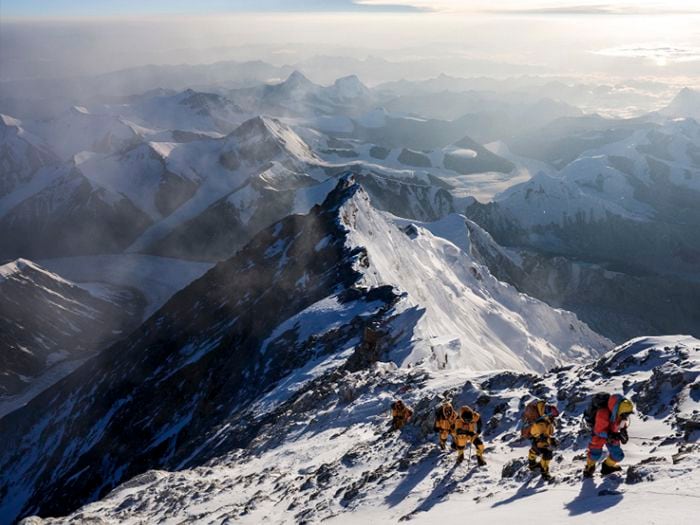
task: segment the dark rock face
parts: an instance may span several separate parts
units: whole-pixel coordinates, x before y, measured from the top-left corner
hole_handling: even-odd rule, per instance
[[[530,242],[530,235],[500,214],[497,205],[476,203],[467,209],[467,214],[504,246],[523,246],[521,265],[516,265],[500,252],[482,244],[472,243],[479,257],[499,279],[514,285],[520,290],[553,306],[573,311],[594,330],[620,343],[641,333],[651,334],[682,333],[700,334],[700,286],[696,282],[672,275],[661,275],[640,266],[647,260],[655,266],[662,263],[649,261],[648,253],[657,253],[669,258],[673,248],[692,240],[689,236],[677,237],[666,235],[662,224],[641,224],[614,218],[586,226],[582,223],[569,229],[556,227],[547,233],[543,228],[539,230],[544,235],[550,235],[554,229],[569,240],[566,248],[554,253]],[[576,236],[584,247],[575,248],[577,241],[567,235]],[[620,254],[626,254],[630,257],[623,260]],[[638,257],[629,255],[645,252]],[[583,253],[585,246],[591,250]],[[612,251],[616,245],[619,253]]]
[[[291,216],[261,232],[231,260],[221,263],[175,296],[135,332],[90,361],[22,409],[7,416],[0,430],[0,440],[6,445],[0,456],[0,469],[7,474],[0,482],[0,514],[4,523],[27,514],[62,515],[104,494],[120,482],[151,468],[176,468],[198,464],[221,452],[248,445],[264,422],[256,422],[245,410],[253,399],[272,388],[277,381],[314,357],[340,351],[356,343],[368,321],[380,321],[396,299],[394,295],[353,287],[360,275],[354,268],[364,249],[346,249],[343,205],[359,188],[344,178],[323,204],[306,216]],[[280,325],[317,301],[331,296],[363,313],[334,329],[301,336],[299,325]],[[209,441],[223,427],[235,427],[238,431],[221,434],[226,438]]]
[[[605,266],[582,263],[562,256],[551,256],[530,251],[519,252],[520,258],[518,265],[499,247],[482,234],[482,230],[468,223],[472,255],[485,264],[498,279],[510,283],[524,293],[542,300],[555,307],[567,309],[575,313],[594,330],[615,341],[623,342],[641,333],[652,335],[687,332],[700,334],[700,285],[674,277],[644,274],[636,275],[608,271]],[[674,298],[670,300],[659,301],[660,297]]]
[[[401,152],[398,157],[398,161],[406,165],[415,167],[428,168],[432,166],[430,159],[425,155],[419,152],[410,149],[404,148]]]
[[[140,319],[139,301],[131,294],[124,292],[115,303],[99,299],[75,285],[45,271],[31,262],[20,259],[1,268],[8,270],[12,266],[13,272],[0,277],[0,397],[19,393],[33,378],[55,362],[68,358],[87,357],[125,335]]]
[[[612,121],[599,116],[585,116],[583,117],[567,117],[558,119],[541,128],[537,133],[529,132],[510,138],[506,141],[511,150],[517,154],[548,162],[559,169],[576,159],[585,151],[627,138],[633,134],[635,128],[640,122],[634,119],[616,121]]]
[[[192,181],[166,170],[162,175],[160,185],[158,191],[155,196],[155,205],[159,213],[165,217],[171,213],[194,195],[198,188],[198,185]]]
[[[587,177],[584,182],[576,178],[576,170],[564,172],[564,187],[575,194],[580,191],[591,197],[580,202],[594,202],[600,193],[603,198],[628,203],[620,210],[608,207],[596,214],[590,204],[584,204],[577,213],[568,215],[556,210],[561,204],[560,197],[541,180],[533,179],[504,201],[486,204],[474,203],[466,208],[465,214],[490,233],[499,244],[529,252],[521,268],[525,275],[517,275],[518,271],[492,269],[498,277],[512,283],[525,292],[556,306],[572,310],[597,331],[619,342],[637,334],[683,333],[700,334],[700,289],[697,282],[700,257],[700,215],[698,205],[700,194],[692,183],[698,176],[692,160],[675,151],[685,144],[692,150],[698,136],[697,127],[663,133],[650,124],[624,121],[623,136],[639,129],[641,138],[635,142],[636,148],[628,156],[614,155],[596,157],[602,170],[616,170],[617,186],[608,187],[605,176]],[[551,217],[551,222],[529,226],[525,210]],[[605,138],[606,143],[620,138],[606,138],[600,128],[592,137]],[[632,194],[633,199],[617,194],[619,187]],[[593,128],[585,126],[579,130],[585,136]],[[541,211],[532,206],[532,199],[537,199]],[[679,157],[672,161],[672,153]]]
[[[370,149],[369,154],[371,157],[380,160],[386,159],[391,151],[390,149],[379,146],[372,146]]]
[[[392,148],[404,147],[416,150],[430,150],[442,148],[455,143],[467,135],[475,131],[479,131],[473,115],[451,121],[435,119],[424,120],[409,118],[387,118],[384,126],[368,128],[357,126],[353,134],[356,138],[385,147]]]
[[[515,477],[517,473],[527,465],[527,460],[519,458],[510,461],[503,466],[501,476],[503,479],[507,478],[511,478]]]
[[[379,360],[390,346],[387,333],[383,331],[379,323],[373,323],[365,326],[362,335],[362,340],[348,360],[346,364],[346,368],[351,371],[356,371],[367,368]],[[390,299],[393,292],[391,287],[387,286],[382,289],[378,289],[374,290],[374,295],[390,294],[386,299]]]
[[[13,208],[11,212],[0,220],[0,231],[7,232],[0,237],[0,258],[10,259],[20,257],[36,258],[83,254],[110,253],[122,251],[152,222],[148,216],[137,208],[125,197],[114,202],[100,189],[96,189],[78,170],[72,170],[46,188]]]

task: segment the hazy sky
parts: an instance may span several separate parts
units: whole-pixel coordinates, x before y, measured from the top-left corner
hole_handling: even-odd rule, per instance
[[[624,0],[499,0],[495,1],[475,0],[198,0],[49,0],[3,0],[0,4],[4,16],[98,16],[152,14],[157,13],[192,13],[270,11],[315,12],[323,11],[336,12],[341,11],[364,12],[429,11],[438,12],[499,12],[571,14],[694,13],[700,13],[700,7],[697,0],[638,0],[634,1]]]
[[[45,0],[0,0],[0,78],[52,77],[104,72],[142,64],[170,64],[262,59],[279,65],[300,63],[314,55],[350,56],[360,60],[372,56],[392,61],[416,62],[411,75],[421,77],[421,64],[432,64],[446,73],[455,75],[508,74],[593,75],[630,78],[681,77],[694,84],[700,79],[700,0],[608,0],[490,0]],[[434,67],[424,75],[434,74]]]

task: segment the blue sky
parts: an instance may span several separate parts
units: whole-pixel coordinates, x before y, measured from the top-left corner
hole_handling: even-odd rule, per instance
[[[363,5],[350,0],[173,0],[0,0],[0,7],[4,16],[95,16],[159,14],[195,13],[264,11],[279,12],[289,11],[296,12],[344,11],[365,12],[388,11],[415,11],[416,8],[404,5]]]

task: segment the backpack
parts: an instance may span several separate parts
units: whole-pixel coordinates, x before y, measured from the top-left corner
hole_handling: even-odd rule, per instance
[[[443,409],[445,405],[440,405],[435,412],[435,420],[433,428],[434,431],[449,430],[452,423],[451,419],[446,418]],[[454,410],[453,410],[452,414],[455,415]]]
[[[454,408],[450,405],[441,405],[437,407],[435,414],[435,419],[438,420],[444,420],[449,419],[445,416],[444,412],[444,408],[447,406],[451,406],[449,407],[452,408],[452,413],[451,411],[453,418],[456,414]]]
[[[543,403],[543,401],[537,399],[530,402],[525,408],[521,418],[521,437],[526,439],[530,437],[530,431],[533,424],[541,417],[539,412],[538,405],[539,403]]]
[[[443,419],[444,419],[443,408],[444,407],[440,406],[436,409],[435,414],[435,421],[439,421]]]
[[[610,396],[608,393],[601,392],[593,395],[590,402],[583,415],[583,420],[589,429],[594,429],[596,414],[599,409],[607,407]]]

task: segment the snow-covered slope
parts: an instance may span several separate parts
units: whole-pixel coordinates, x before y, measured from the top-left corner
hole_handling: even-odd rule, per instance
[[[193,465],[251,443],[275,408],[306,382],[350,359],[352,369],[360,369],[373,359],[360,344],[365,328],[375,324],[389,335],[379,354],[403,366],[458,374],[495,367],[510,367],[525,371],[595,357],[610,345],[567,312],[554,310],[503,285],[452,244],[433,237],[426,231],[402,231],[388,216],[372,208],[366,193],[348,178],[343,178],[322,204],[305,216],[292,215],[260,232],[230,260],[221,263],[174,296],[139,329],[36,399],[24,410],[14,412],[0,431],[0,439],[11,445],[0,455],[0,469],[10,474],[0,478],[0,514],[6,520],[35,511],[45,515],[68,513],[149,467],[172,469]],[[42,467],[48,462],[56,466],[47,477]],[[95,463],[96,454],[105,459]]]
[[[674,98],[669,105],[664,108],[660,111],[661,114],[674,117],[688,117],[700,120],[700,92],[687,88],[683,88]]]
[[[43,168],[57,163],[58,159],[40,139],[25,130],[22,126],[22,122],[9,116],[0,114],[0,214],[5,206],[3,204],[7,197],[19,187],[30,184],[35,177]]]
[[[80,163],[80,170],[92,181],[128,198],[141,210],[154,220],[158,220],[168,215],[195,194],[200,184],[200,178],[191,170],[185,169],[175,172],[169,168],[168,159],[176,145],[171,143],[151,143],[139,144],[125,150],[105,156],[90,156]]]
[[[80,256],[40,260],[40,264],[52,272],[59,274],[83,287],[101,283],[111,286],[136,290],[145,298],[145,307],[143,313],[144,320],[160,308],[177,292],[201,276],[214,265],[210,263],[202,263],[177,259],[137,254],[112,254],[106,255]]]
[[[269,168],[250,178],[242,185],[210,206],[200,214],[172,230],[169,234],[146,249],[149,253],[194,259],[219,260],[227,258],[249,241],[252,236],[263,228],[292,213],[305,214],[315,205],[321,203],[337,183],[337,177],[350,172],[370,195],[374,206],[404,217],[427,220],[435,219],[453,211],[453,203],[448,184],[436,177],[424,174],[415,174],[409,171],[387,170],[355,163],[324,166],[324,170],[329,176],[320,182],[311,176],[288,168],[277,162],[272,162]]]
[[[127,119],[148,129],[161,130],[174,130],[199,133],[229,133],[246,120],[246,115],[242,109],[224,96],[188,89],[181,92],[173,92],[165,90],[154,90],[129,99],[125,103],[107,105],[97,108],[96,110]]]
[[[81,106],[74,106],[63,114],[53,119],[28,123],[30,131],[41,137],[62,160],[70,160],[75,155],[83,151],[110,153],[115,152],[141,141],[142,137],[148,131],[124,119],[106,114],[96,114]]]
[[[81,170],[94,181],[130,197],[143,210],[154,218],[161,219],[185,203],[186,207],[179,215],[192,213],[245,183],[248,178],[265,169],[272,161],[300,170],[319,161],[308,147],[293,131],[276,120],[263,117],[257,117],[247,121],[225,138],[203,140],[185,143],[144,143],[125,151],[106,156],[92,156],[79,165]]]
[[[426,310],[415,327],[411,351],[405,355],[399,352],[396,359],[401,365],[429,360],[435,367],[480,370],[505,368],[521,370],[543,370],[562,362],[580,361],[593,355],[609,343],[596,335],[569,313],[553,310],[545,304],[527,297],[492,277],[487,268],[478,264],[451,242],[434,236],[428,230],[409,225],[402,231],[395,227],[386,216],[371,207],[367,194],[360,192],[348,206],[347,214],[351,216],[349,243],[367,248],[369,267],[362,282],[372,287],[389,284],[406,295],[405,309],[418,308]]]
[[[231,521],[242,524],[318,522],[339,523],[393,523],[409,520],[418,524],[469,519],[490,525],[532,519],[549,523],[588,523],[599,518],[625,524],[694,523],[692,512],[700,485],[700,459],[697,443],[699,429],[697,392],[700,384],[700,341],[687,336],[634,339],[588,365],[558,368],[542,376],[509,372],[476,375],[450,374],[422,369],[398,369],[385,362],[357,372],[331,370],[302,385],[267,417],[261,404],[254,407],[266,423],[246,448],[216,457],[203,466],[170,472],[154,469],[123,483],[98,502],[92,503],[66,518],[26,520],[25,525],[71,523],[76,519],[128,523],[163,521],[167,522],[212,523]],[[605,479],[580,480],[589,436],[580,416],[594,393],[602,391],[623,393],[634,401],[637,411],[631,422],[622,474]],[[453,451],[439,452],[432,429],[434,410],[445,396],[459,406],[465,403],[479,410],[484,420],[487,467],[476,468],[473,461],[456,466]],[[557,436],[559,443],[551,469],[556,478],[555,484],[544,484],[526,470],[528,442],[519,440],[518,421],[525,404],[533,398],[544,398],[559,405]],[[388,406],[398,396],[415,409],[412,421],[400,432],[389,432]]]
[[[304,213],[323,200],[334,184],[332,176],[349,170],[354,171],[381,208],[405,217],[427,220],[439,218],[454,210],[449,184],[428,173],[397,161],[400,150],[380,164],[371,155],[371,145],[363,146],[363,158],[355,162],[329,153],[322,161],[311,148],[331,144],[332,139],[306,128],[298,128],[304,137],[276,119],[256,117],[245,122],[226,137],[216,138],[202,136],[186,142],[171,141],[172,137],[148,135],[155,140],[137,142],[113,152],[80,152],[71,164],[56,164],[44,169],[31,181],[21,185],[0,200],[0,216],[7,215],[4,222],[16,232],[0,243],[3,255],[39,257],[79,255],[120,251],[140,252],[202,260],[219,260],[232,254],[262,228],[291,213]],[[343,90],[358,87],[352,78],[338,82]],[[46,237],[36,238],[36,231],[49,231]],[[487,150],[476,144],[480,156]],[[55,226],[68,219],[71,225]],[[68,236],[70,241],[54,242]],[[449,174],[440,167],[439,174]],[[25,166],[31,159],[23,158]],[[79,113],[86,118],[94,115]]]
[[[132,251],[144,250],[182,224],[196,217],[217,201],[248,185],[257,178],[274,177],[281,186],[293,187],[294,178],[301,174],[311,183],[326,179],[321,162],[304,142],[292,130],[275,119],[256,117],[245,122],[224,138],[202,138],[189,142],[139,142],[110,153],[82,152],[70,163],[50,165],[20,179],[8,172],[8,185],[13,179],[11,191],[0,198],[0,225],[10,233],[0,238],[0,257],[48,257],[120,252],[131,246]],[[16,162],[29,167],[34,156],[26,147],[19,152],[24,154]],[[238,240],[239,246],[250,238],[264,223],[251,228]],[[170,252],[183,253],[190,257],[199,257],[186,245]],[[274,216],[275,221],[292,211],[286,209]],[[296,174],[283,181],[285,173]]]
[[[143,305],[140,297],[132,291],[115,287],[94,288],[93,292],[50,272],[27,259],[20,259],[0,266],[0,416],[4,415],[3,407],[8,397],[20,394],[50,368],[67,360],[77,361],[73,367],[130,330],[140,318]]]
[[[696,225],[700,220],[697,204],[700,199],[700,124],[690,119],[662,121],[660,125],[650,123],[633,132],[626,138],[596,148],[585,153],[555,174],[541,173],[524,183],[510,188],[486,206],[476,204],[467,210],[467,214],[492,234],[502,244],[527,246],[550,252],[575,256],[591,261],[615,262],[621,265],[634,265],[658,272],[696,273],[700,259],[700,239]]]
[[[612,271],[600,264],[593,264],[558,256],[550,256],[530,250],[507,248],[498,245],[489,233],[474,222],[461,215],[451,214],[437,221],[417,223],[439,237],[445,238],[472,256],[475,261],[488,267],[490,272],[500,280],[512,284],[520,291],[556,307],[571,311],[597,332],[621,343],[642,332],[653,335],[686,331],[695,334],[700,332],[700,322],[696,314],[700,309],[700,284],[674,277],[645,274],[638,275]],[[403,226],[411,221],[396,219]]]
[[[336,184],[336,180],[331,177],[322,182],[304,173],[288,168],[282,163],[275,161],[266,169],[251,177],[235,190],[224,196],[193,218],[176,227],[165,236],[146,248],[149,253],[200,260],[220,260],[228,258],[249,241],[257,232],[291,213],[306,213],[315,205],[321,203]]]
[[[196,190],[165,218],[158,221],[131,246],[130,251],[142,250],[169,234],[175,228],[199,215],[216,202],[232,192],[249,183],[250,179],[263,174],[275,165],[288,172],[309,174],[309,178],[325,179],[319,166],[321,162],[302,139],[289,128],[276,120],[265,117],[256,117],[245,122],[225,138],[204,140],[180,144],[152,144],[151,148],[160,153],[161,172],[175,174],[180,180],[189,181],[196,185]],[[132,192],[138,193],[143,190],[137,180],[130,179]],[[156,203],[158,186],[153,185],[150,202]],[[92,172],[99,178],[102,174],[99,163]]]

